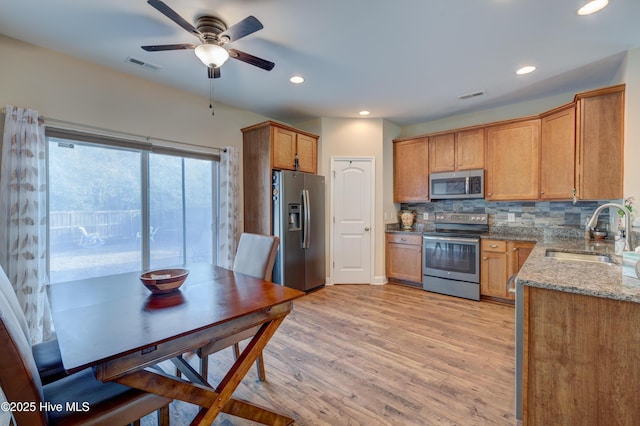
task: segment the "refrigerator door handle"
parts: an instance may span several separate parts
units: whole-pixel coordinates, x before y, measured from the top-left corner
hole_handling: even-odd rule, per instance
[[[302,191],[303,211],[303,235],[302,248],[306,249],[310,248],[310,210],[309,193],[306,189]]]

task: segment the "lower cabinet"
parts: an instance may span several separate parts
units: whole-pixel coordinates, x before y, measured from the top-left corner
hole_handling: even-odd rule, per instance
[[[640,387],[640,368],[637,363],[640,358],[640,304],[626,301],[532,287],[524,286],[523,299],[524,322],[523,405],[522,425],[640,425],[640,411],[637,392]]]
[[[517,274],[531,252],[535,244],[534,242],[522,241],[511,241],[482,239],[481,242],[480,288],[481,296],[489,297],[512,301],[515,300],[515,295],[508,292],[507,285],[510,277]]]
[[[386,274],[389,279],[404,281],[422,286],[422,234],[386,233]]]

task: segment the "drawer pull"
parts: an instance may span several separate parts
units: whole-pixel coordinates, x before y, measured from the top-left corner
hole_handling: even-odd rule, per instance
[[[402,237],[401,240],[402,241],[406,241],[406,238]]]
[[[496,244],[491,244],[490,247],[492,248],[496,248],[499,246]]]

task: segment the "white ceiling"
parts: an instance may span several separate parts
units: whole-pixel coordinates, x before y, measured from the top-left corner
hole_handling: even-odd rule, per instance
[[[192,24],[199,15],[216,15],[230,26],[252,14],[262,22],[265,28],[228,46],[277,63],[270,73],[231,58],[221,69],[222,77],[214,83],[215,100],[289,123],[316,117],[356,117],[359,110],[371,110],[371,117],[386,118],[399,126],[611,83],[628,49],[640,46],[640,0],[610,0],[609,7],[591,16],[581,17],[575,12],[586,0],[206,0],[164,0],[166,4]],[[142,0],[0,0],[0,34],[204,96],[203,107],[207,107],[209,88],[206,69],[190,50],[158,52],[143,52],[140,45],[198,43],[197,39]],[[162,67],[155,73],[124,61],[128,56]],[[539,68],[530,75],[517,76],[514,70],[529,63]],[[294,73],[303,75],[307,82],[296,86],[287,81]],[[461,101],[458,96],[484,90],[483,96]]]

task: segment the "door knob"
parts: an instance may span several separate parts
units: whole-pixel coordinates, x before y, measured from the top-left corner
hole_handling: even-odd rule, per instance
[[[369,227],[365,227],[364,229],[365,231],[369,231],[371,229]]]

